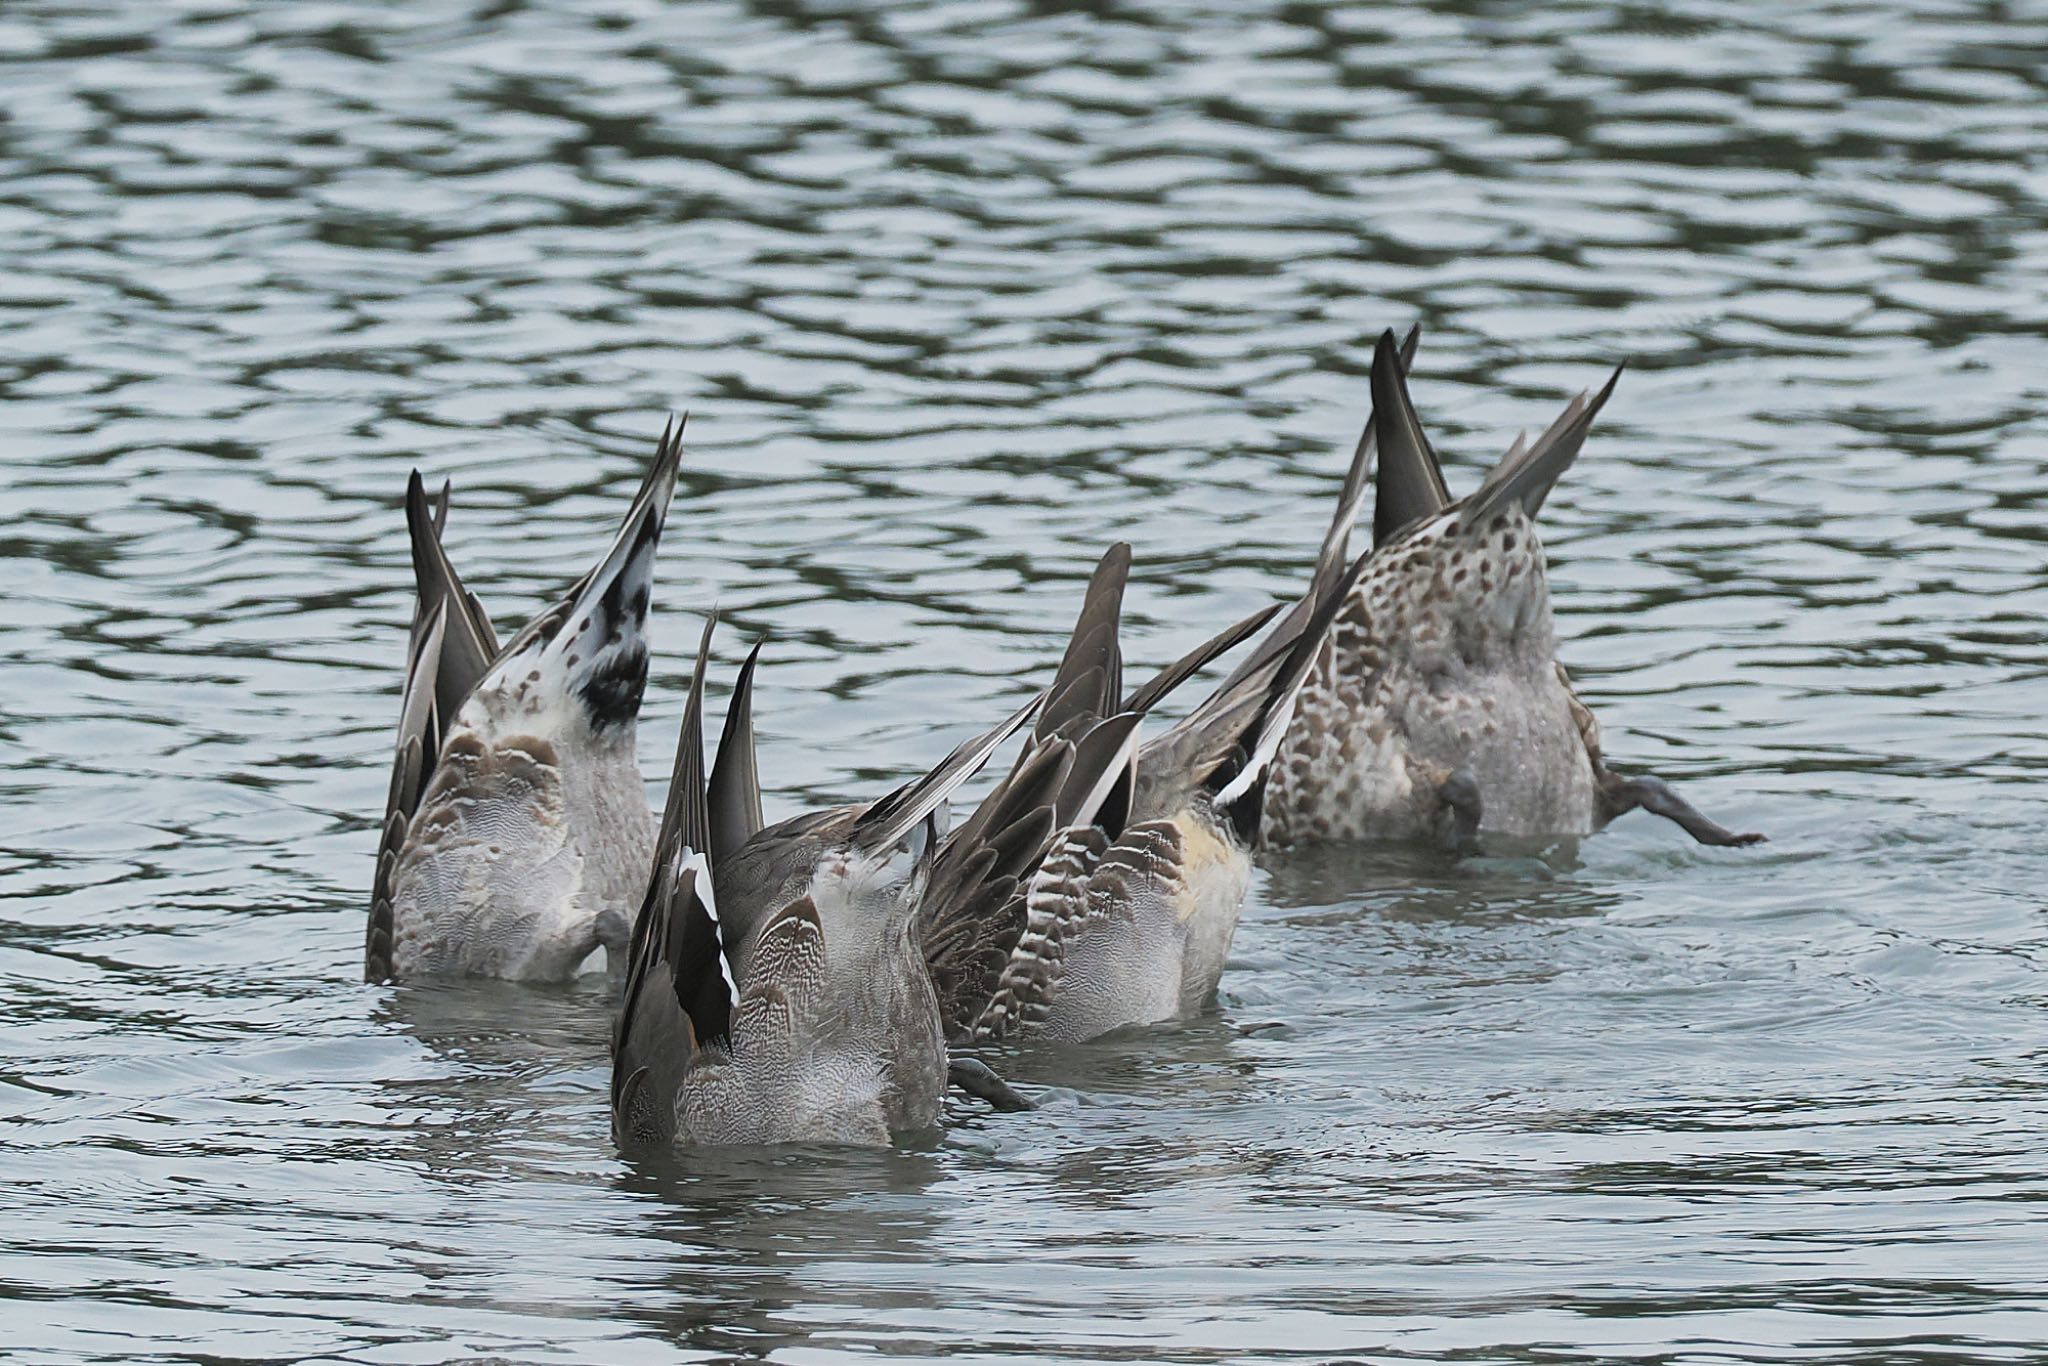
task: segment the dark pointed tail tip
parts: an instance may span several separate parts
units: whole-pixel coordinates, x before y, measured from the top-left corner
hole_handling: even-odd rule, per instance
[[[1091,585],[1098,586],[1113,584],[1117,585],[1116,591],[1121,594],[1123,584],[1127,583],[1132,562],[1132,550],[1128,542],[1118,541],[1111,544],[1101,556],[1091,576]]]
[[[765,633],[756,636],[745,656],[742,665],[735,676],[734,691],[735,697],[748,686],[755,670],[764,647],[770,637]],[[715,605],[710,611],[710,616],[713,621],[723,620],[718,609]]]
[[[1391,328],[1384,330],[1376,343],[1371,371],[1372,378],[1376,383],[1389,382],[1404,386],[1414,358],[1419,332],[1419,324],[1409,330],[1406,340],[1399,340]]]
[[[712,645],[718,623],[717,612],[715,608],[706,613],[698,647],[694,656],[690,689],[685,708],[686,744],[691,737],[686,733],[692,716],[701,714],[705,682]]]
[[[1581,401],[1587,401],[1583,419],[1589,429],[1611,397],[1627,365],[1627,360],[1617,364],[1607,380],[1590,398],[1584,393],[1580,394]]]
[[[1109,544],[1100,555],[1091,574],[1091,579],[1100,580],[1107,574],[1127,572],[1132,559],[1132,548],[1127,541],[1118,540]]]
[[[407,484],[404,504],[409,528],[416,537],[422,533],[422,526],[433,527],[436,521],[433,507],[427,495],[423,477],[416,467],[411,471]],[[446,494],[442,504],[446,506]]]
[[[671,410],[667,415],[657,448],[657,460],[666,459],[678,453],[689,417],[688,411]]]

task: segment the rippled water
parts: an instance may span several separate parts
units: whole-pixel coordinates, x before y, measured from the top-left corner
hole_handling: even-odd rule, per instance
[[[2048,1342],[2048,938],[2043,922],[2048,426],[2048,16],[2032,4],[1262,5],[454,3],[9,3],[0,8],[0,506],[6,509],[0,684],[0,1355],[11,1361],[839,1360],[876,1354],[1135,1360],[2014,1360]],[[1675,777],[1711,813],[1774,835],[1761,851],[1704,851],[1642,815],[1574,847],[1269,859],[1212,1018],[1013,1064],[1049,1103],[1019,1118],[960,1108],[945,1140],[885,1153],[799,1151],[626,1163],[606,1140],[603,989],[365,988],[359,950],[410,589],[398,499],[410,466],[457,481],[453,549],[501,619],[519,619],[585,565],[607,534],[670,408],[691,411],[691,454],[671,533],[642,759],[662,779],[701,608],[725,607],[724,660],[771,632],[759,706],[773,812],[876,792],[1007,709],[1054,662],[1086,568],[1111,537],[1138,545],[1129,650],[1142,668],[1301,581],[1364,409],[1371,339],[1419,317],[1427,327],[1416,392],[1459,485],[1618,358],[1632,367],[1581,463],[1545,511],[1562,633],[1618,763]]]

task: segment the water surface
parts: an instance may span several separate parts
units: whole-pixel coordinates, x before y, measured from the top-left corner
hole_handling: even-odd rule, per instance
[[[2048,29],[2030,4],[1068,5],[1014,3],[57,3],[0,8],[0,547],[10,588],[0,618],[0,1355],[20,1362],[999,1359],[1162,1361],[2005,1361],[2048,1342],[2047,986],[2043,527],[2048,527]],[[1269,859],[1213,1017],[1011,1065],[1048,1103],[1024,1118],[960,1108],[946,1137],[881,1153],[803,1150],[628,1163],[607,1142],[604,988],[366,987],[357,979],[410,589],[399,497],[412,466],[457,484],[452,550],[502,623],[523,619],[595,556],[671,410],[691,412],[689,455],[665,553],[642,761],[659,792],[702,609],[725,610],[717,695],[750,639],[771,633],[758,703],[772,814],[879,792],[1014,705],[1054,664],[1088,567],[1111,538],[1137,545],[1127,649],[1144,668],[1301,582],[1366,405],[1372,340],[1420,319],[1417,396],[1459,487],[1618,360],[1631,367],[1582,461],[1544,511],[1564,650],[1621,766],[1660,772],[1768,847],[1706,851],[1643,815],[1573,846]]]

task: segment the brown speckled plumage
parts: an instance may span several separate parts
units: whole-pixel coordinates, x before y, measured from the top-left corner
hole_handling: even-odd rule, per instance
[[[1449,815],[1438,792],[1454,771],[1471,772],[1484,796],[1484,829],[1516,834],[1590,831],[1595,825],[1596,768],[1577,719],[1583,713],[1557,664],[1543,553],[1532,526],[1517,508],[1470,532],[1459,530],[1455,513],[1445,514],[1373,559],[1345,606],[1305,686],[1267,790],[1264,833],[1271,844],[1325,840],[1435,838],[1444,834]]]
[[[1376,546],[1315,663],[1266,788],[1262,836],[1271,845],[1362,839],[1448,839],[1480,830],[1515,835],[1585,834],[1636,806],[1667,816],[1705,844],[1744,844],[1763,837],[1732,833],[1701,815],[1656,778],[1624,778],[1605,767],[1597,723],[1558,662],[1544,553],[1533,517],[1576,454],[1615,384],[1576,399],[1533,444],[1519,439],[1475,493],[1453,504],[1406,390],[1406,358],[1388,334],[1381,339],[1373,365],[1374,416],[1361,442],[1325,546],[1319,579],[1345,544],[1377,444],[1380,461]]]

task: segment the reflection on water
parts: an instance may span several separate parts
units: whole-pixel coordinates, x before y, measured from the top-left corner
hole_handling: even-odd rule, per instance
[[[0,551],[13,585],[0,620],[0,1186],[0,1339],[17,1360],[834,1360],[875,1353],[1118,1360],[2017,1359],[2048,1340],[2042,1025],[2043,544],[2048,532],[2044,81],[2038,15],[1960,0],[1760,6],[919,3],[96,4],[21,0],[0,9]],[[957,1104],[947,1134],[885,1154],[800,1150],[624,1161],[606,1140],[606,987],[363,987],[359,941],[410,589],[398,499],[409,467],[456,482],[451,549],[500,620],[520,619],[587,565],[672,409],[691,412],[689,454],[664,561],[643,759],[664,776],[698,611],[719,603],[733,654],[768,634],[757,704],[772,815],[884,790],[1014,703],[1055,660],[1086,572],[1110,538],[1138,546],[1127,633],[1140,670],[1302,582],[1364,408],[1372,339],[1420,319],[1416,398],[1464,490],[1522,428],[1625,358],[1630,367],[1584,458],[1544,509],[1564,650],[1622,768],[1660,771],[1773,844],[1703,851],[1644,816],[1577,843],[1289,854],[1262,872],[1215,1015],[1180,1026],[995,1058],[1045,1105],[1011,1117]]]

